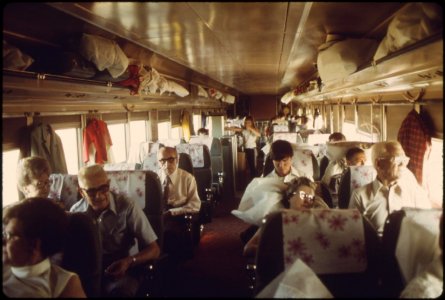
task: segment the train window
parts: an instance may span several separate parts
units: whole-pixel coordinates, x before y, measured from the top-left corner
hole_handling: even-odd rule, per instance
[[[181,127],[174,127],[176,128],[171,128],[170,133],[170,138],[173,139],[180,139],[182,137],[181,134],[182,132]]]
[[[65,158],[67,166],[67,170],[69,174],[77,174],[79,167],[78,159],[79,155],[78,155],[77,132],[77,128],[70,128],[68,129],[59,129],[55,131],[60,138],[62,142]]]
[[[126,141],[125,128],[125,124],[121,123],[122,124],[114,124],[108,125],[108,129],[110,134],[113,146],[111,147],[112,153],[114,160],[114,162],[125,162],[126,160]]]
[[[443,140],[436,138],[432,138],[432,143],[431,152],[428,159],[425,161],[423,171],[423,182],[429,194],[431,200],[435,206],[439,207],[443,207]]]
[[[158,140],[164,140],[169,138],[169,122],[160,122],[156,125],[158,125]]]
[[[344,121],[342,125],[342,132],[345,136],[348,141],[354,141],[359,140],[358,133],[357,135],[356,129],[354,123],[348,122],[350,121]]]
[[[206,127],[206,129],[210,130],[209,131],[209,134],[212,133],[213,127],[213,119],[214,118],[211,117],[207,118]]]
[[[202,127],[201,116],[200,114],[193,114],[193,126],[195,134],[197,134],[198,129],[200,129]]]
[[[17,167],[18,159],[19,161],[20,150],[14,149],[15,150],[5,151],[2,154],[2,171],[4,175],[9,174],[8,176],[2,176],[2,206],[4,207],[15,202],[19,200],[16,178]]]
[[[130,139],[132,144],[139,144],[143,142],[147,141],[146,128],[146,121],[144,120],[140,120],[138,121],[131,121],[130,124]]]

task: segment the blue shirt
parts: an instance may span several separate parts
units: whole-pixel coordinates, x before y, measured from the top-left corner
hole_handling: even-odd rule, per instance
[[[140,249],[146,248],[150,244],[157,239],[157,237],[150,224],[143,210],[132,201],[121,195],[117,195],[109,191],[110,203],[109,207],[102,212],[96,219],[92,209],[88,204],[87,200],[83,198],[74,204],[69,211],[74,212],[86,212],[95,220],[99,230],[102,244],[102,251],[103,255],[109,255],[116,258],[121,258],[129,255],[129,251],[134,244],[136,239]]]

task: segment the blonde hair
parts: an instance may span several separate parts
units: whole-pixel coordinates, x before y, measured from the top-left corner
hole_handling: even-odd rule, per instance
[[[17,173],[17,184],[21,192],[23,192],[23,187],[24,187],[32,183],[32,180],[39,178],[42,174],[46,174],[49,176],[51,173],[51,168],[49,162],[45,158],[38,156],[33,156],[29,157],[23,158],[18,162]]]

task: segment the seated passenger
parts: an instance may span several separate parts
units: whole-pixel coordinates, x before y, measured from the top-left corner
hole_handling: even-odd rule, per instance
[[[49,260],[51,256],[62,250],[64,237],[67,233],[68,219],[63,209],[47,198],[32,197],[11,205],[4,213],[3,218],[4,229],[3,234],[3,292],[7,297],[44,298],[86,298],[78,275],[68,271],[54,264]]]
[[[330,135],[329,134],[328,141],[331,142],[346,141],[346,137],[340,132],[335,132]]]
[[[27,157],[20,160],[17,167],[17,181],[19,190],[24,194],[25,198],[34,197],[48,197],[50,189],[50,184],[49,177],[51,173],[51,168],[49,162],[45,158],[38,156],[30,156],[32,157]]]
[[[399,298],[438,298],[443,292],[443,213],[440,218],[439,229],[439,244],[439,251],[437,251],[435,256],[428,266],[408,283],[402,292]]]
[[[366,155],[364,150],[358,147],[353,147],[348,150],[345,155],[347,166],[361,166],[365,164],[366,160]]]
[[[406,168],[409,158],[405,156],[405,152],[399,142],[395,141],[388,141],[374,144],[372,148],[372,162],[377,173],[377,177],[373,182],[352,191],[349,204],[349,208],[357,208],[374,226],[380,237],[383,233],[384,224],[388,214],[403,207],[426,208],[431,208],[431,204],[426,193],[412,178],[413,177]]]
[[[366,158],[365,151],[359,147],[349,148],[346,153],[345,157],[337,160],[329,162],[329,163],[321,180],[328,186],[333,190],[337,191],[336,187],[339,183],[342,174],[346,171],[348,166],[357,166],[362,165],[366,162]],[[338,182],[333,182],[334,179]]]
[[[173,216],[182,215],[186,213],[199,213],[201,202],[198,194],[196,181],[193,175],[184,170],[178,168],[178,157],[177,150],[172,147],[161,147],[158,152],[158,158],[161,168],[158,174],[163,188],[167,183],[168,189],[167,195],[164,194],[167,208],[166,213]]]
[[[329,206],[321,198],[315,195],[316,184],[306,177],[299,177],[294,180],[288,184],[288,188],[282,196],[281,204],[282,208],[299,210],[300,209],[323,208],[329,209]],[[260,229],[258,229],[254,235],[247,243],[244,248],[243,253],[244,256],[250,256],[255,254],[258,246],[260,235]]]
[[[102,246],[102,264],[104,272],[102,286],[103,296],[135,296],[142,278],[138,269],[134,267],[159,257],[160,249],[156,241],[157,237],[142,209],[132,201],[121,195],[117,195],[110,191],[108,176],[101,165],[84,166],[79,170],[78,177],[80,192],[83,197],[71,207],[70,212],[85,212],[97,222],[101,236]],[[132,256],[129,252],[136,238],[140,251]]]
[[[198,214],[201,206],[201,201],[198,194],[196,179],[193,175],[186,171],[178,168],[178,154],[176,149],[172,147],[164,147],[159,149],[158,154],[158,159],[161,166],[159,173],[160,180],[164,190],[163,196],[166,209],[164,216],[164,248],[166,252],[172,254],[175,258],[189,257],[190,253],[183,253],[186,249],[190,250],[190,241],[184,235],[186,228],[185,218],[175,218],[187,213]]]
[[[48,160],[42,157],[38,156],[31,156],[20,160],[17,167],[17,182],[18,188],[23,194],[25,198],[34,197],[40,197],[47,198],[49,197],[51,182],[50,183],[51,168]],[[65,209],[65,204],[61,201],[56,201],[56,203],[64,209]]]
[[[209,136],[209,130],[204,128],[199,128],[197,132],[198,136]]]
[[[292,166],[292,159],[294,154],[292,146],[288,141],[282,140],[277,140],[272,143],[270,152],[269,154],[274,166],[274,170],[265,176],[266,177],[280,178],[285,183],[289,182],[296,178],[301,176],[299,172]]]

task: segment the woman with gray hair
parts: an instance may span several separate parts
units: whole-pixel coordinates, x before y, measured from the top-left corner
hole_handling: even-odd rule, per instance
[[[50,182],[49,177],[51,173],[51,168],[49,162],[45,158],[38,156],[32,156],[21,159],[18,164],[17,173],[17,184],[20,191],[24,194],[25,198],[32,197],[48,197],[50,189]]]

